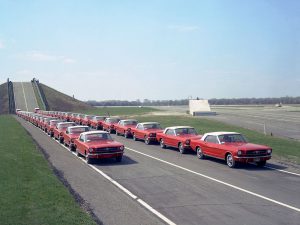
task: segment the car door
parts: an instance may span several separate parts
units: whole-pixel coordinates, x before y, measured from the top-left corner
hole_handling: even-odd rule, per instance
[[[219,147],[220,147],[219,141],[217,137],[218,136],[212,135],[208,135],[205,139],[205,146],[204,148],[205,154],[215,157],[220,158],[220,151]]]
[[[175,138],[176,138],[174,129],[168,129],[165,133],[164,143],[169,146],[174,146],[174,142]]]
[[[144,128],[142,124],[139,124],[136,129],[136,131],[135,136],[140,139],[143,138],[144,135],[143,134]]]
[[[77,147],[80,153],[84,155],[85,153],[85,143],[84,145],[85,139],[85,135],[81,134],[78,140],[78,144]]]

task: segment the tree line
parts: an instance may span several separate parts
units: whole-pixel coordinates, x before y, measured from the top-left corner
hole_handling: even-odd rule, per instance
[[[285,96],[287,97],[271,98],[230,98],[232,99],[226,98],[218,99],[214,98],[208,100],[210,105],[249,105],[278,104],[300,104],[300,97],[293,97]],[[100,101],[90,100],[86,102],[93,106],[165,106],[184,105],[188,105],[189,99],[173,100],[152,100],[146,99],[142,100],[138,99],[133,101],[121,100],[112,100]]]

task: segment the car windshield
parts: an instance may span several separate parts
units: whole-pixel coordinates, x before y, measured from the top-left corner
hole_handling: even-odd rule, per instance
[[[111,118],[107,120],[107,122],[112,123],[118,123],[119,121],[119,119],[117,118]]]
[[[93,134],[87,134],[86,136],[86,140],[87,142],[94,141],[112,140],[111,136],[107,133],[95,133]]]
[[[243,135],[239,134],[223,134],[225,135],[220,135],[218,136],[221,143],[245,143],[247,142],[245,138],[244,139]]]
[[[55,125],[60,122],[63,122],[61,121],[50,121],[50,125]]]
[[[162,129],[159,123],[154,123],[152,124],[144,124],[144,129]]]
[[[65,124],[60,124],[59,123],[58,128],[65,128],[76,125],[73,123],[67,123]]]
[[[92,116],[87,116],[84,118],[88,119],[92,119],[94,117]]]
[[[75,127],[70,129],[70,134],[80,133],[84,132],[89,131],[89,127]]]
[[[193,134],[197,134],[197,133],[194,128],[178,128],[175,130],[176,134],[176,135],[180,135]]]
[[[137,121],[124,121],[124,125],[136,125],[137,123]]]
[[[105,120],[105,117],[104,117],[97,116],[93,118],[98,121],[101,120]]]

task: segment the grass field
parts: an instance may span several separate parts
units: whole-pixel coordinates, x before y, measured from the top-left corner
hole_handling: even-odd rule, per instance
[[[98,107],[100,108],[96,108],[80,111],[87,114],[98,115],[102,115],[109,116],[107,115],[114,116],[125,116],[136,115],[140,115],[160,110],[149,107],[107,107]]]
[[[90,215],[83,211],[66,188],[53,173],[44,157],[34,144],[31,138],[12,116],[0,116],[0,162],[0,178],[1,182],[0,189],[1,196],[0,201],[0,224],[3,225],[19,225],[64,224],[68,224],[72,225],[79,224],[96,224],[92,219]]]
[[[260,144],[264,144],[272,147],[273,151],[273,155],[279,158],[286,159],[289,161],[300,164],[300,142],[291,140],[283,139],[275,137],[269,136],[265,136],[264,134],[251,130],[229,125],[219,122],[201,118],[196,118],[180,116],[136,116],[135,118],[142,122],[151,121],[155,121],[160,122],[163,127],[179,125],[187,125],[192,126],[201,134],[208,132],[221,131],[233,131],[242,133],[248,140],[254,143]]]

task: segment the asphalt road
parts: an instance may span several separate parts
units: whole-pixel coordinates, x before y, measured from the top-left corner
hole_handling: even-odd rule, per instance
[[[113,135],[116,140],[124,143],[127,148],[123,163],[117,163],[113,160],[102,160],[93,166],[102,171],[145,202],[176,224],[228,224],[233,225],[250,224],[273,224],[300,224],[300,176],[248,165],[235,169],[229,169],[223,161],[208,159],[199,161],[193,153],[182,155],[176,150],[172,149],[163,150],[157,145],[146,146],[143,142],[138,142]],[[105,224],[156,224],[162,221],[119,189],[86,164],[32,125],[18,118],[21,123],[39,144],[46,151],[53,166],[62,172],[65,178],[76,192],[86,200],[98,218]],[[120,213],[115,214],[115,210]]]
[[[34,110],[34,108],[38,107],[37,101],[35,95],[31,82],[13,82],[14,95],[15,99],[15,103],[16,109],[20,109],[25,111],[29,111],[33,112]]]
[[[225,123],[258,131],[262,133],[271,134],[275,136],[298,140],[300,140],[300,106],[290,106],[276,107],[272,105],[270,106],[259,106],[261,107],[253,106],[212,106],[210,109],[218,114],[215,116],[202,116],[198,118],[205,118],[220,121]],[[186,111],[188,110],[188,106],[172,106],[170,107],[155,107],[162,110],[171,114],[177,113],[176,114],[186,115]]]

